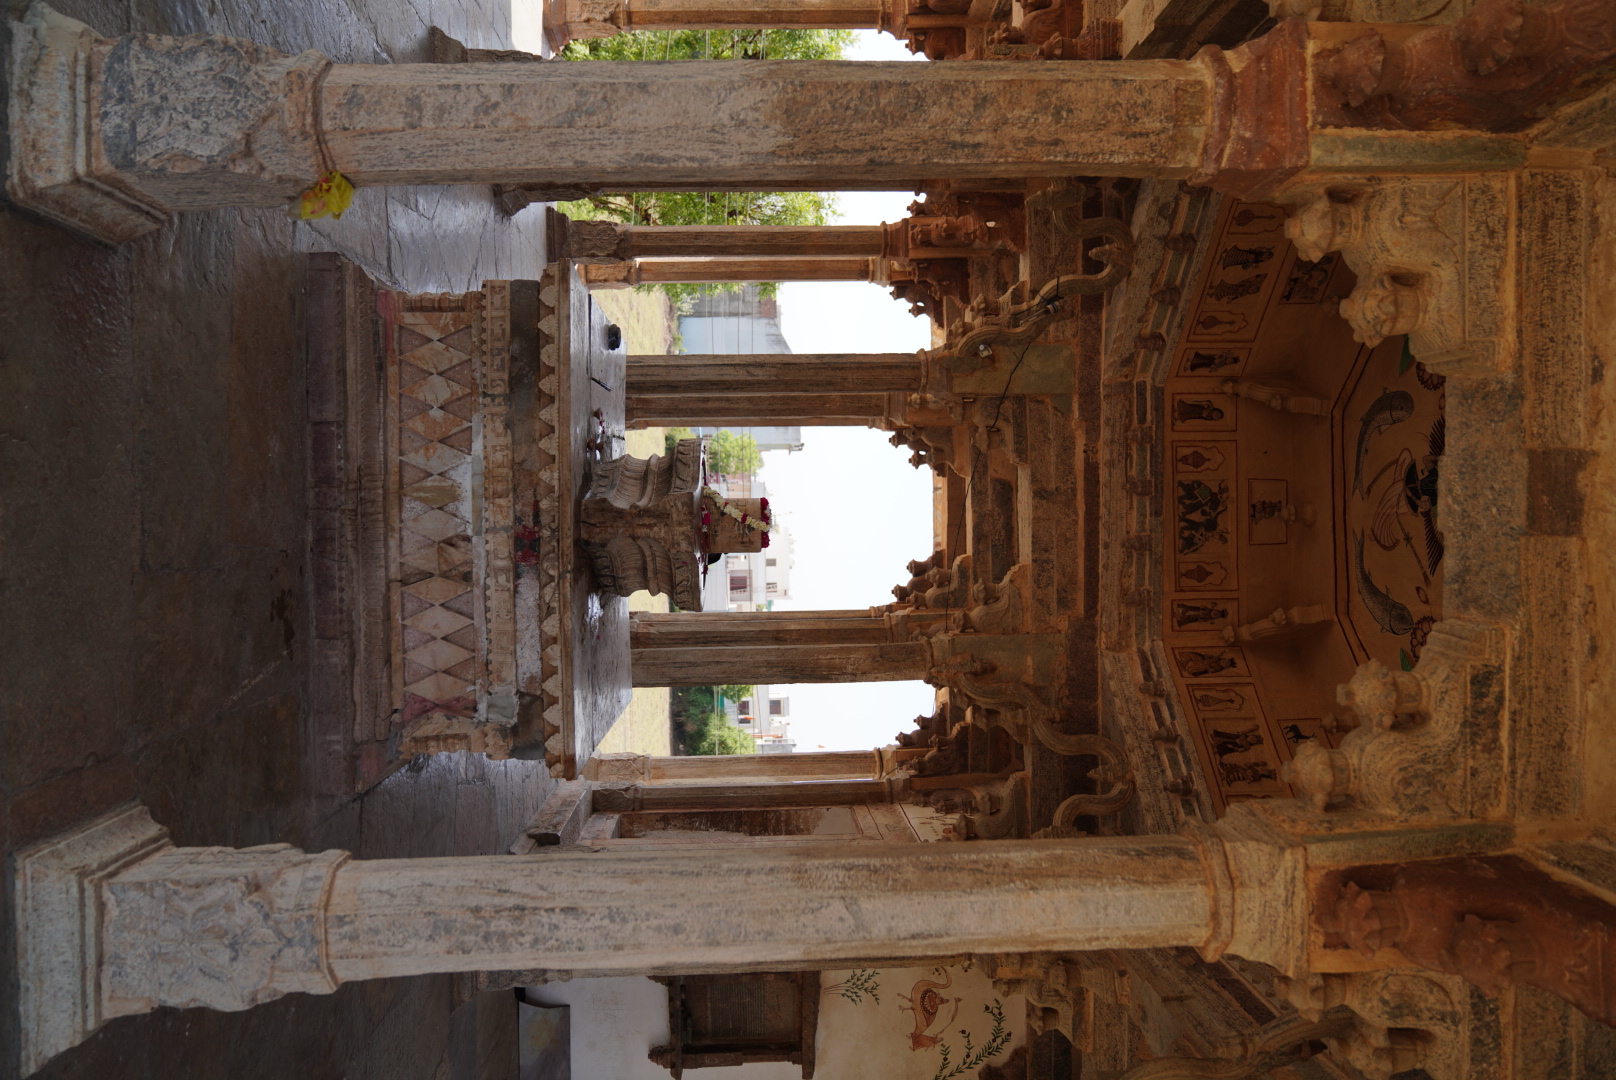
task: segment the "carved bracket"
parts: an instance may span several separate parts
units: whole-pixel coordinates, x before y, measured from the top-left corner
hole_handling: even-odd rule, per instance
[[[1516,316],[1512,235],[1513,181],[1508,175],[1476,175],[1471,177],[1371,179],[1295,191],[1281,199],[1292,209],[1285,231],[1304,259],[1316,260],[1339,250],[1359,281],[1340,309],[1358,340],[1373,347],[1386,338],[1407,333],[1412,353],[1432,371],[1458,375],[1498,372],[1512,349]]]

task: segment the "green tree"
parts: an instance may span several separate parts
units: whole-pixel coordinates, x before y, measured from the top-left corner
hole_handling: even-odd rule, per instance
[[[630,224],[665,225],[736,224],[745,225],[824,225],[835,210],[833,195],[814,192],[644,192],[629,194],[602,194],[558,204],[557,209],[578,220],[615,220]],[[725,31],[641,31],[570,42],[560,55],[566,60],[626,60],[657,61],[752,59],[840,59],[854,39],[850,31],[772,29]],[[667,284],[640,288],[664,290],[677,302],[703,294],[739,288],[732,284]],[[775,282],[760,285],[761,294],[772,297],[778,288]]]
[[[783,29],[753,30],[694,30],[638,31],[570,42],[560,55],[567,60],[619,60],[668,61],[702,59],[841,59],[854,40],[852,31]]]
[[[665,437],[664,454],[670,456],[674,453],[676,445],[679,441],[694,437],[690,427],[674,427],[665,430]]]
[[[729,722],[724,715],[710,709],[686,718],[682,743],[688,755],[701,756],[756,753],[756,744],[751,737]]]
[[[754,474],[762,465],[762,453],[758,450],[754,437],[749,434],[737,434],[729,430],[720,430],[708,440],[707,457],[709,468],[713,472],[728,476],[742,476]]]
[[[738,703],[753,696],[756,691],[756,685],[727,684],[715,687],[716,692],[727,701]]]

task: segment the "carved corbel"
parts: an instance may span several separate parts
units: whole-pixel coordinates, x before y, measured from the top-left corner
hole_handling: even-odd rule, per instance
[[[1508,354],[1515,321],[1511,230],[1499,226],[1510,217],[1512,181],[1505,176],[1481,175],[1459,178],[1380,178],[1293,193],[1286,200],[1292,209],[1285,230],[1303,259],[1317,260],[1337,250],[1359,279],[1351,295],[1341,302],[1341,311],[1359,341],[1372,347],[1389,337],[1407,333],[1412,353],[1433,371],[1458,374],[1495,372]]]
[[[966,213],[937,213],[938,207],[918,202],[911,205],[911,216],[901,221],[887,224],[882,256],[892,260],[971,258],[1019,253],[1026,248],[1024,215],[996,214],[991,210]]]
[[[895,737],[899,747],[908,748],[935,746],[941,738],[945,737],[945,731],[947,723],[947,709],[940,708],[929,716],[917,716],[914,722],[917,728],[913,731],[900,733]]]
[[[1030,1006],[1029,1020],[1038,1032],[1059,1031],[1068,1038],[1080,1026],[1086,1013],[1087,998],[1094,992],[1086,987],[1079,960],[1065,954],[1008,953],[982,955],[985,972],[992,981],[996,991],[1006,997],[1023,996]]]
[[[1005,669],[966,650],[971,642],[970,636],[953,637],[953,650],[944,662],[932,668],[926,681],[958,693],[970,702],[998,712],[1006,729],[1024,746],[1035,739],[1049,749],[1066,756],[1098,756],[1109,770],[1105,778],[1119,781],[1129,774],[1126,755],[1117,744],[1098,734],[1073,734],[1062,731],[1055,725],[1060,711],[1046,702],[1041,691],[1045,673],[1034,672],[1031,657],[1023,663],[1021,672]]]
[[[967,611],[960,612],[952,620],[952,629],[993,634],[1014,634],[1029,631],[1028,616],[1032,609],[1029,601],[1031,565],[1020,562],[1008,571],[997,585],[978,584],[972,587],[972,596],[977,604]]]
[[[1390,1075],[1412,1068],[1421,1068],[1435,1080],[1465,1080],[1472,1075],[1469,1059],[1471,1010],[1462,1006],[1470,994],[1460,978],[1447,974],[1409,971],[1405,968],[1340,974],[1307,974],[1294,979],[1276,979],[1286,998],[1294,1004],[1301,1016],[1311,1021],[1348,1009],[1357,1021],[1340,1032],[1321,1036],[1337,1060],[1349,1063],[1374,1080],[1389,1080]]]
[[[972,562],[969,553],[957,557],[950,568],[934,567],[924,575],[925,593],[912,588],[906,598],[918,608],[939,610],[963,608],[969,602]]]
[[[970,297],[968,259],[951,257],[917,258],[911,259],[871,259],[881,264],[880,276],[876,277],[872,268],[872,279],[889,286],[893,297],[910,304],[910,313],[916,317],[927,316],[940,323],[945,321],[944,300],[954,300],[963,305]]]
[[[967,839],[992,840],[1024,836],[1026,831],[1025,814],[1027,798],[1027,772],[1017,772],[1004,779],[986,784],[972,785],[976,809],[963,815]]]
[[[897,428],[888,441],[895,447],[913,449],[909,462],[914,468],[929,467],[939,474],[954,464],[953,429],[946,427],[937,426],[919,427],[905,425]]]
[[[627,0],[544,0],[543,23],[547,40],[553,51],[558,53],[570,41],[613,36],[633,28]]]
[[[1116,744],[1099,736],[1090,736],[1096,749],[1105,750],[1101,765],[1088,773],[1089,777],[1107,785],[1107,789],[1095,794],[1079,794],[1068,797],[1057,807],[1052,820],[1052,828],[1058,830],[1071,828],[1079,816],[1106,816],[1119,812],[1132,802],[1136,791],[1132,769],[1122,748]]]
[[[1416,672],[1394,672],[1375,661],[1361,666],[1351,681],[1339,688],[1338,700],[1364,721],[1332,749],[1313,739],[1299,746],[1284,772],[1303,799],[1320,811],[1345,804],[1404,820],[1486,817],[1498,797],[1496,771],[1485,767],[1490,755],[1469,753],[1469,733],[1487,718],[1478,707],[1498,708],[1489,698],[1471,698],[1472,673],[1499,668],[1494,631],[1462,623],[1440,623],[1432,632]]]

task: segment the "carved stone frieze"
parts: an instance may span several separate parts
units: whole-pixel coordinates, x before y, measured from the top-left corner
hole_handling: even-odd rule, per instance
[[[1361,666],[1351,682],[1340,687],[1338,701],[1356,713],[1362,722],[1333,749],[1314,739],[1299,746],[1284,771],[1302,799],[1321,810],[1344,805],[1404,821],[1486,817],[1497,809],[1500,792],[1496,766],[1488,766],[1486,723],[1496,722],[1495,681],[1501,660],[1498,632],[1488,627],[1450,621],[1437,624],[1415,671],[1395,673],[1376,661]]]
[[[1318,110],[1326,127],[1403,127],[1419,130],[1462,128],[1506,132],[1527,129],[1556,104],[1587,92],[1616,55],[1616,9],[1605,0],[1567,0],[1541,5],[1515,0],[1478,0],[1468,14],[1450,23],[1403,35],[1371,27],[1342,27],[1350,37],[1319,56]]]
[[[1315,260],[1339,250],[1359,281],[1340,309],[1359,341],[1372,346],[1393,335],[1409,334],[1411,350],[1429,370],[1450,374],[1497,372],[1512,350],[1516,317],[1513,231],[1507,227],[1513,211],[1513,181],[1506,175],[1480,175],[1456,178],[1374,178],[1293,192],[1282,199],[1292,210],[1285,230],[1303,259]]]
[[[1322,886],[1318,900],[1328,947],[1352,949],[1367,957],[1392,948],[1421,968],[1458,975],[1492,998],[1519,984],[1531,985],[1556,995],[1607,1025],[1616,1019],[1616,997],[1608,989],[1616,975],[1616,946],[1609,941],[1608,927],[1616,920],[1616,909],[1556,881],[1520,859],[1504,856],[1485,859],[1444,860],[1355,869],[1334,875]]]

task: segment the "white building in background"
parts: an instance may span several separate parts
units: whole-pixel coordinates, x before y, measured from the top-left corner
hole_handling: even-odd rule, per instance
[[[680,346],[685,353],[739,354],[786,353],[792,352],[781,332],[776,301],[760,295],[754,286],[739,290],[718,292],[699,297],[679,319]],[[771,532],[771,546],[758,553],[728,554],[708,567],[701,592],[703,611],[769,611],[776,600],[790,599],[793,543],[783,521],[778,518]],[[695,428],[694,435],[711,435],[722,429],[751,435],[760,451],[784,450],[791,453],[804,448],[800,427],[750,427],[746,428]],[[722,495],[731,498],[767,498],[766,486],[753,476],[708,478]],[[762,721],[748,729],[760,740],[760,746],[780,747],[785,731],[764,730],[769,715],[762,713]]]
[[[761,684],[755,687],[752,695],[737,702],[724,701],[724,712],[727,719],[754,739],[759,753],[794,753],[795,742],[790,735],[790,698],[773,693],[769,685]]]

